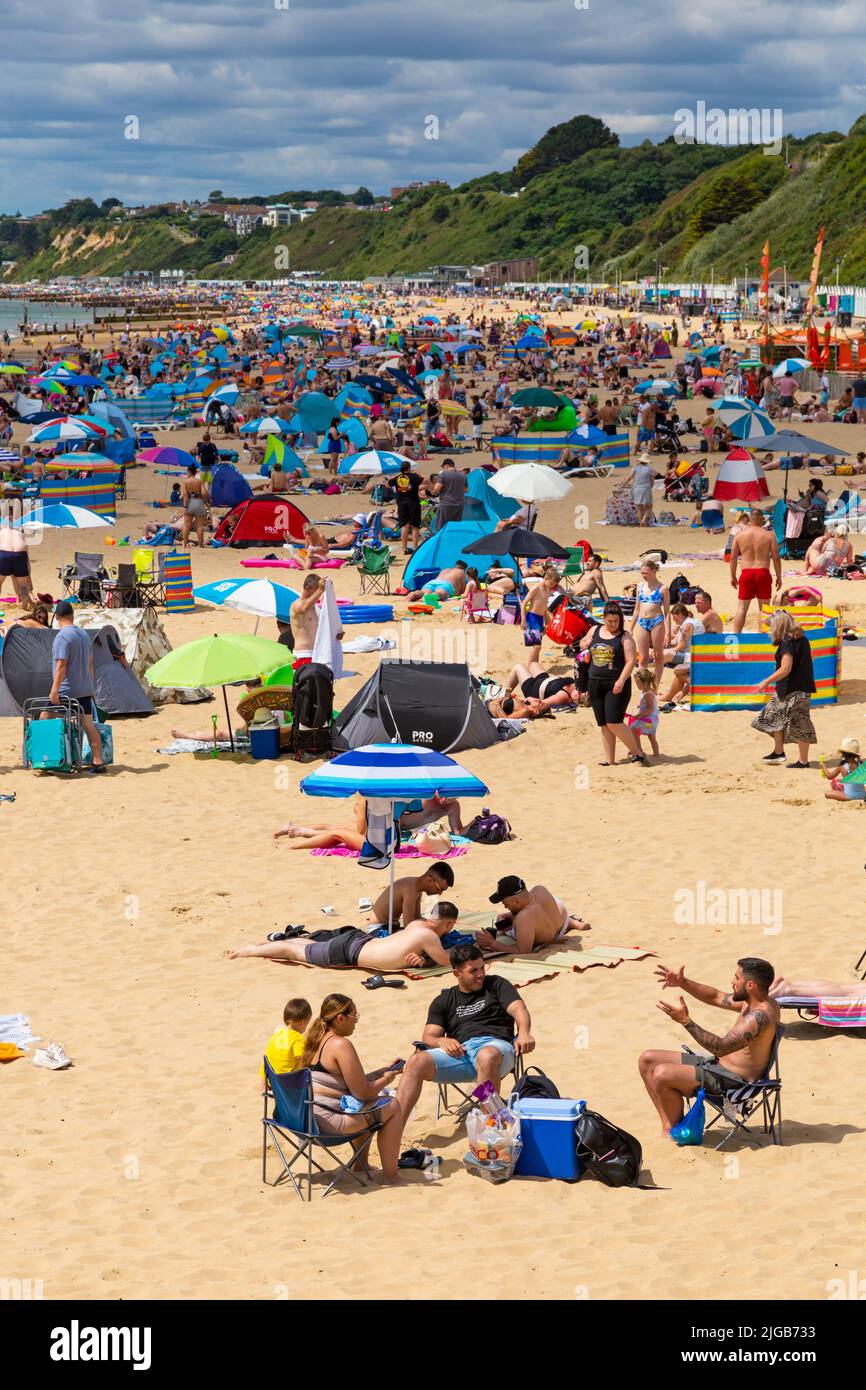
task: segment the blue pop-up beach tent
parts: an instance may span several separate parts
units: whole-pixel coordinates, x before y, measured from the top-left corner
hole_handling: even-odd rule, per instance
[[[514,563],[509,556],[496,557],[465,553],[465,547],[473,541],[490,534],[494,529],[494,523],[489,520],[481,521],[464,521],[450,522],[423,542],[409,560],[403,573],[403,585],[410,589],[418,587],[429,578],[434,577],[444,568],[452,566],[459,560],[465,561],[468,566],[474,566],[482,578],[493,563],[514,568]]]
[[[518,508],[513,499],[503,497],[491,488],[489,482],[490,476],[484,468],[474,468],[469,474],[467,490],[464,501],[463,520],[485,522],[493,524],[512,515]]]
[[[224,463],[217,466],[213,473],[210,490],[212,506],[232,508],[253,496],[251,486],[235,466],[229,463]]]

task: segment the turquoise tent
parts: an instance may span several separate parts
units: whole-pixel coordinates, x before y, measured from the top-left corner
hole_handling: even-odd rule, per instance
[[[443,568],[453,566],[457,560],[464,560],[468,566],[474,566],[482,578],[494,563],[506,567],[516,568],[510,556],[497,557],[463,553],[465,546],[494,530],[494,522],[490,520],[478,521],[464,521],[450,522],[423,542],[409,559],[403,574],[403,585],[410,589],[417,588],[428,579],[435,577]]]
[[[494,525],[499,521],[511,516],[517,509],[518,504],[511,498],[505,498],[492,489],[489,482],[490,474],[484,469],[479,467],[470,471],[464,503],[463,520],[488,522]]]

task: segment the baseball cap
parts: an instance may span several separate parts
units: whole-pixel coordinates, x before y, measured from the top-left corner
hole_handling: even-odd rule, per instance
[[[500,879],[497,884],[497,891],[488,899],[492,903],[500,903],[507,897],[526,891],[526,885],[520,877],[511,875]]]

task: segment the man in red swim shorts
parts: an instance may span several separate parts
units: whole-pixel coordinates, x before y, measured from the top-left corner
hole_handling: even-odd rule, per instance
[[[730,561],[731,586],[737,590],[738,603],[732,629],[736,634],[743,630],[750,605],[753,599],[757,601],[760,624],[760,605],[770,601],[773,595],[773,587],[770,569],[772,563],[775,570],[777,592],[781,589],[782,577],[780,556],[774,532],[765,528],[763,511],[754,508],[750,513],[748,526],[733,540]],[[741,567],[739,578],[737,574],[738,563]]]

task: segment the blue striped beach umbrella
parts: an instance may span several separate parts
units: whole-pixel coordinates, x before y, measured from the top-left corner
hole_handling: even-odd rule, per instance
[[[761,409],[750,399],[736,396],[726,396],[720,398],[715,408],[717,417],[725,424],[735,438],[745,441],[757,441],[775,434],[775,426],[767,413]]]
[[[402,462],[409,461],[401,454],[384,450],[368,449],[361,453],[347,456],[342,459],[338,469],[338,474],[347,474],[368,476],[383,475],[392,475],[399,472]]]
[[[368,801],[368,843],[362,851],[362,863],[390,868],[388,924],[393,918],[394,857],[391,848],[394,839],[395,803],[431,798],[437,794],[450,797],[485,796],[489,790],[480,780],[450,757],[432,750],[404,744],[370,744],[343,753],[301,781],[299,788],[308,795],[343,798],[359,794]],[[384,827],[376,843],[372,838],[371,826],[377,822]]]

